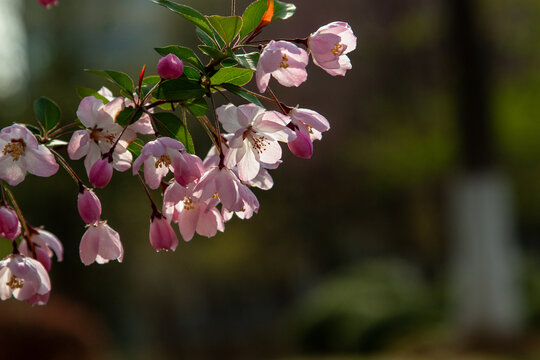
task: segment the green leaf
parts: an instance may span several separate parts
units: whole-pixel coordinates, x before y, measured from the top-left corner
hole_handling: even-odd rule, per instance
[[[126,74],[122,72],[113,71],[109,70],[97,70],[85,69],[85,71],[102,77],[117,85],[126,92],[127,97],[132,99],[134,90],[133,83],[132,79]]]
[[[172,45],[167,47],[157,48],[154,49],[162,56],[165,56],[171,53],[177,56],[181,60],[190,64],[194,66],[198,69],[204,72],[205,69],[204,66],[196,55],[191,49],[184,47]]]
[[[260,53],[256,52],[251,53],[235,55],[236,60],[242,67],[256,71],[259,58],[260,57]]]
[[[84,87],[80,86],[82,87],[77,87],[76,90],[81,99],[88,96],[92,96],[103,101],[104,104],[106,104],[110,101],[96,91],[90,88]]]
[[[219,86],[222,87],[232,93],[239,96],[252,103],[264,108],[263,104],[260,101],[258,97],[248,92],[243,88],[242,87],[230,84],[223,84]]]
[[[143,113],[140,109],[136,109],[131,107],[127,107],[119,113],[118,114],[115,120],[117,124],[118,124],[123,127],[124,127],[133,123],[140,119]]]
[[[196,117],[205,115],[208,111],[208,105],[204,98],[198,98],[200,99],[189,100],[191,101],[186,101],[183,105],[189,110],[192,115]]]
[[[226,83],[241,86],[247,84],[251,79],[253,75],[253,71],[248,69],[236,68],[220,68],[210,79],[211,85],[218,85]]]
[[[60,120],[61,113],[59,108],[57,104],[51,100],[45,97],[41,97],[34,102],[34,111],[38,120],[46,131],[54,129],[58,124]]]
[[[188,6],[179,4],[171,1],[165,0],[151,0],[155,3],[165,7],[174,12],[182,16],[187,20],[191,22],[211,37],[215,36],[207,19],[198,11]]]
[[[144,78],[141,85],[142,89],[142,98],[145,98],[148,94],[161,79],[159,76],[149,76],[145,78]]]
[[[228,56],[216,48],[204,45],[198,45],[199,49],[204,53],[211,57],[213,59],[217,61],[224,59],[224,58]]]
[[[181,100],[185,100],[202,97],[205,93],[204,88],[198,82],[182,77],[175,79],[171,79],[163,82],[162,84],[155,93],[155,97],[162,100],[175,101]]]
[[[220,37],[224,40],[225,44],[230,45],[233,40],[239,33],[242,27],[242,18],[239,16],[233,16],[225,17],[217,15],[206,17],[212,26],[216,31]]]
[[[200,81],[201,75],[199,72],[192,68],[187,67],[189,68],[184,68],[184,74],[183,74],[187,79],[195,81]]]
[[[238,65],[238,63],[235,58],[231,57],[229,57],[225,59],[221,62],[221,65],[224,67],[233,67]]]
[[[240,32],[240,38],[242,38],[249,34],[254,30],[255,30],[260,23],[263,15],[267,8],[267,0],[258,0],[249,5],[246,9],[242,17],[243,21],[243,26]],[[294,13],[296,9],[295,5],[291,3],[287,3],[276,0],[274,2],[274,15],[272,20],[290,18]]]
[[[209,36],[201,30],[197,28],[197,30],[196,30],[198,38],[206,45],[213,48],[218,49],[216,43],[213,39],[213,38]]]
[[[142,149],[143,146],[144,148],[144,142],[140,139],[136,139],[136,140],[129,144],[127,148],[127,150],[128,150],[133,154],[134,158],[137,158],[139,156]]]
[[[160,76],[154,75],[146,77],[145,77],[142,82],[143,87],[145,85],[155,86],[161,79]]]
[[[163,130],[170,136],[183,143],[186,149],[190,153],[195,154],[193,141],[190,134],[183,124],[182,120],[174,114],[170,112],[164,112],[162,113],[157,113],[153,114],[153,118],[156,120],[158,128],[160,132]]]

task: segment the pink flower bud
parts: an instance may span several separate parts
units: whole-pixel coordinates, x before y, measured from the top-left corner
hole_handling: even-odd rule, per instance
[[[161,58],[158,63],[157,67],[157,71],[159,76],[164,79],[171,79],[180,77],[183,73],[184,67],[183,63],[176,55],[172,54],[168,54],[167,56]]]
[[[308,134],[300,130],[296,130],[296,134],[297,136],[295,140],[289,142],[288,145],[289,148],[294,155],[301,158],[308,159],[312,157],[313,153],[313,144]]]
[[[169,250],[175,251],[178,244],[178,239],[168,220],[163,217],[154,217],[151,222],[149,235],[151,244],[157,251],[164,250],[168,251]]]
[[[89,179],[92,185],[97,188],[104,188],[110,181],[112,177],[113,171],[113,166],[109,163],[108,159],[101,159],[96,161],[90,170]]]
[[[21,229],[21,225],[18,218],[17,213],[12,209],[6,206],[2,206],[0,209],[0,236],[6,238],[10,240],[14,240],[18,236],[20,235]]]
[[[54,5],[57,6],[59,4],[58,0],[38,0],[38,2],[42,5],[47,8],[51,8],[53,4]]]
[[[85,188],[83,192],[78,194],[78,210],[81,217],[85,223],[89,224],[93,224],[99,221],[101,214],[101,204],[99,199],[94,192],[90,190]]]

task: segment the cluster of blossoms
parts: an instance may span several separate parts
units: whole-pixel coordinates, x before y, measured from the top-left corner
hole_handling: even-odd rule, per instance
[[[10,189],[23,181],[27,173],[44,177],[55,175],[61,165],[74,180],[78,190],[77,208],[86,228],[79,245],[80,258],[85,265],[106,263],[112,260],[123,261],[124,252],[119,234],[102,219],[102,205],[94,189],[107,187],[115,171],[129,171],[139,178],[151,206],[149,240],[155,250],[175,250],[180,242],[172,224],[176,224],[183,241],[190,241],[196,234],[210,238],[225,230],[225,224],[235,215],[241,219],[249,219],[259,211],[259,202],[252,189],[268,190],[274,185],[269,170],[276,169],[282,162],[282,143],[286,143],[292,153],[301,158],[312,158],[314,140],[319,140],[330,127],[326,118],[313,110],[286,106],[268,87],[271,75],[283,86],[298,86],[306,81],[310,53],[315,64],[331,75],[343,75],[352,67],[347,54],[356,48],[356,39],[349,25],[343,22],[333,22],[321,28],[306,38],[261,42],[253,40],[273,18],[275,6],[285,7],[283,18],[291,16],[295,5],[269,0],[258,0],[247,8],[243,17],[195,16],[196,10],[189,8],[189,16],[184,16],[185,7],[166,0],[153,0],[195,23],[203,45],[199,47],[211,58],[205,66],[190,49],[177,46],[156,49],[162,56],[157,65],[158,76],[145,76],[144,66],[136,88],[127,74],[113,71],[90,71],[106,78],[120,87],[120,97],[104,87],[97,91],[83,88],[80,92],[82,99],[77,111],[78,122],[59,127],[59,111],[52,101],[42,97],[35,104],[38,126],[15,124],[0,130],[0,178],[2,182],[2,196],[0,200],[0,235],[12,242],[14,251],[0,262],[0,296],[2,300],[12,297],[34,304],[45,304],[48,300],[51,286],[48,274],[54,254],[59,262],[63,256],[63,245],[54,235],[44,229],[31,226],[24,217]],[[214,145],[203,159],[196,155],[187,125],[187,113],[192,115],[208,133]],[[83,160],[89,188],[60,152],[65,147],[70,160]],[[231,103],[226,93],[238,95],[250,103],[237,106]],[[244,89],[255,71],[258,93]],[[215,94],[222,94],[228,104],[215,107]],[[150,191],[160,189],[162,206],[157,204]],[[252,18],[257,19],[258,26],[245,29],[242,23],[253,24]],[[259,100],[268,101],[276,110],[267,110]],[[258,52],[246,53],[247,48],[257,48]],[[57,1],[39,1],[48,6]],[[214,123],[207,117],[207,113],[213,114]],[[62,140],[63,136],[70,136],[69,143]]]

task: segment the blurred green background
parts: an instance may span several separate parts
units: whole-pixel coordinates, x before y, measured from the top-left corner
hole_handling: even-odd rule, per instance
[[[103,206],[103,218],[120,233],[125,250],[124,262],[85,267],[79,260],[78,245],[85,228],[76,210],[77,188],[65,172],[46,179],[31,176],[13,190],[31,224],[44,226],[59,237],[65,248],[65,261],[53,264],[51,275],[53,290],[48,306],[35,308],[12,300],[0,303],[0,359],[28,358],[55,359],[335,359],[540,359],[540,140],[540,3],[536,0],[476,0],[476,14],[471,21],[484,49],[478,68],[486,70],[482,108],[492,146],[478,139],[477,147],[493,149],[486,166],[504,176],[513,196],[511,212],[516,235],[513,244],[521,254],[515,270],[521,318],[519,329],[495,337],[488,328],[476,333],[464,332],[455,318],[451,269],[453,245],[447,204],[448,190],[454,180],[470,172],[464,136],[462,97],[468,92],[459,87],[468,81],[460,78],[452,17],[454,0],[296,0],[297,12],[290,20],[272,23],[259,38],[307,36],[330,21],[348,21],[358,38],[358,49],[349,55],[354,68],[344,78],[331,76],[310,63],[308,82],[297,88],[272,87],[285,104],[313,109],[327,117],[333,127],[316,145],[312,160],[301,160],[284,151],[284,164],[273,172],[275,187],[267,192],[255,190],[262,208],[249,222],[235,219],[226,224],[226,231],[211,239],[196,236],[190,243],[181,242],[175,253],[156,253],[147,240],[150,210],[140,184],[129,173],[115,174],[109,187],[98,192]],[[0,56],[0,121],[3,128],[13,122],[33,123],[32,101],[43,95],[55,100],[63,110],[63,122],[73,121],[78,104],[77,85],[99,89],[106,82],[82,71],[86,68],[120,70],[136,77],[144,63],[152,74],[159,58],[152,48],[174,44],[195,47],[194,27],[175,14],[146,0],[60,0],[60,6],[47,12],[34,0],[0,0],[3,40]],[[181,0],[206,14],[230,14],[229,0]],[[210,144],[193,121],[196,150],[203,157]],[[251,2],[238,0],[238,14]],[[73,163],[83,173],[82,163]],[[7,240],[3,252],[10,252]]]

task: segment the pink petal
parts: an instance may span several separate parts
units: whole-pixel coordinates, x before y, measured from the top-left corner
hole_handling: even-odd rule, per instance
[[[68,153],[69,157],[73,160],[77,160],[81,158],[88,153],[89,143],[89,138],[87,130],[79,130],[74,132],[72,136],[68,145]]]
[[[92,264],[95,260],[98,252],[99,246],[99,232],[97,232],[97,228],[94,224],[86,230],[81,240],[79,249],[81,261],[86,265]]]
[[[27,149],[22,159],[24,166],[28,172],[35,175],[43,177],[48,177],[54,175],[58,171],[59,167],[53,155],[48,148],[43,145],[39,145],[38,149]]]

